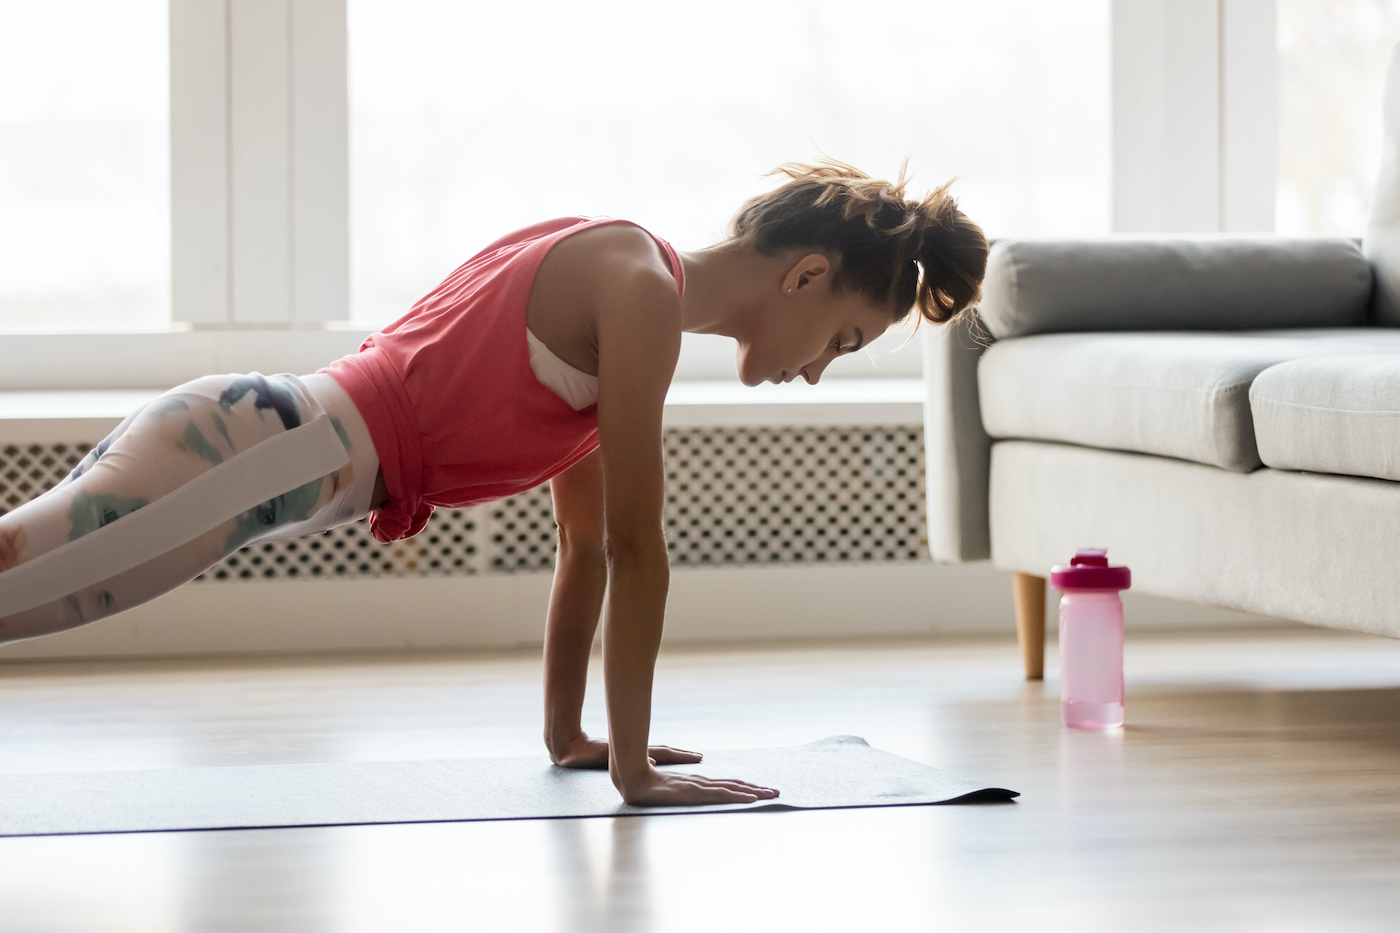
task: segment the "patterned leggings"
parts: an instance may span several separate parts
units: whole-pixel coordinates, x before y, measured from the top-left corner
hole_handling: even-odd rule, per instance
[[[320,532],[367,515],[379,464],[362,417],[330,375],[266,377],[254,374],[204,377],[173,389],[128,417],[55,488],[0,517],[0,643],[61,631],[125,610],[162,594],[191,579],[245,545]],[[287,491],[140,565],[99,582],[85,581],[79,560],[66,570],[79,584],[63,598],[7,616],[3,615],[7,571],[60,548],[165,496],[204,473],[265,440],[326,415],[351,459],[337,471]],[[64,560],[57,552],[50,561]]]

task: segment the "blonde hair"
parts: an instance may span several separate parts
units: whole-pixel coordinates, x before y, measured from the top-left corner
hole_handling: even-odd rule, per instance
[[[894,304],[896,321],[916,307],[921,319],[940,325],[953,319],[979,299],[989,247],[982,229],[959,210],[949,191],[951,180],[919,200],[905,200],[907,180],[904,166],[894,184],[875,179],[844,162],[825,160],[815,164],[787,163],[773,172],[788,176],[788,182],[745,203],[731,223],[731,238],[768,256],[788,249],[808,249],[830,254],[834,261],[833,288],[853,290],[877,303]]]

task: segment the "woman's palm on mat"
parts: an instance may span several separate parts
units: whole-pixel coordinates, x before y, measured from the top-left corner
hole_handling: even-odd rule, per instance
[[[762,799],[771,799],[780,795],[778,790],[733,779],[712,779],[700,775],[658,771],[652,768],[641,780],[634,779],[619,788],[626,803],[635,806],[690,806],[704,804],[752,803]]]
[[[777,790],[737,780],[713,779],[698,775],[655,771],[653,767],[639,787],[625,789],[622,794],[628,804],[643,806],[670,806],[704,804],[747,803],[779,796]],[[551,758],[558,767],[605,770],[609,767],[608,742],[580,734],[559,752],[551,751]],[[697,763],[703,759],[702,753],[655,745],[648,748],[651,765],[664,765]]]
[[[593,738],[580,734],[559,751],[551,750],[551,759],[555,765],[566,768],[606,770],[609,766],[609,747],[607,741]],[[687,764],[700,762],[703,757],[701,753],[673,748],[668,746],[653,745],[648,747],[648,755],[653,765]]]

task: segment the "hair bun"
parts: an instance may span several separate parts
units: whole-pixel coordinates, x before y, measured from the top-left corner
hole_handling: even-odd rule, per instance
[[[914,258],[922,268],[915,302],[924,318],[934,323],[945,323],[973,305],[981,296],[981,284],[985,275],[989,247],[984,232],[962,212],[949,190],[954,182],[950,180],[924,197],[915,210],[919,229],[918,246]]]
[[[911,307],[917,307],[921,318],[941,325],[978,300],[989,246],[980,228],[958,209],[956,200],[949,194],[950,181],[918,201],[906,199],[907,159],[894,183],[875,179],[849,164],[829,159],[814,163],[786,163],[773,171],[790,179],[776,189],[746,202],[732,223],[732,237],[770,255],[787,249],[817,249],[840,257],[832,287],[849,287],[879,303],[894,303],[896,319],[902,319]]]

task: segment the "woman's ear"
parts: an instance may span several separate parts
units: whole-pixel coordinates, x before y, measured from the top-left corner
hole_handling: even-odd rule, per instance
[[[824,280],[830,271],[830,261],[822,253],[813,253],[802,257],[790,268],[783,281],[784,294],[794,295],[806,287]]]

